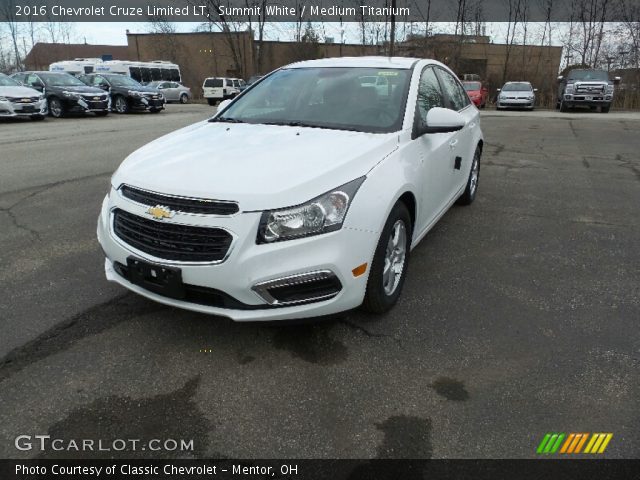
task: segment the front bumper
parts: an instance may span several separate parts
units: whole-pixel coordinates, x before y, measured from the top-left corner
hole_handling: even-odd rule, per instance
[[[144,97],[130,96],[128,99],[132,108],[137,109],[157,109],[159,110],[164,109],[165,102],[164,98],[160,99],[161,98],[155,99]]]
[[[613,94],[594,94],[590,95],[582,94],[564,94],[563,99],[565,105],[570,106],[580,105],[591,106],[599,106],[611,104],[613,101]]]
[[[84,96],[79,98],[72,97],[63,99],[64,105],[68,111],[74,113],[97,112],[102,112],[109,111],[111,102],[108,96],[104,99],[94,100],[93,97],[89,98]]]
[[[25,102],[19,101],[15,102],[10,100],[4,101],[0,101],[0,117],[30,117],[36,115],[45,115],[47,112],[47,104],[44,99],[33,102]]]
[[[520,99],[514,98],[516,99],[498,99],[497,108],[523,108],[532,109],[534,106],[534,100],[524,99]]]
[[[243,212],[228,216],[212,216],[176,213],[174,217],[163,222],[222,228],[230,232],[233,238],[227,257],[219,263],[192,263],[168,261],[153,257],[122,242],[113,232],[113,210],[120,209],[139,216],[149,218],[145,213],[148,207],[132,202],[121,196],[118,191],[112,190],[110,198],[105,198],[98,223],[97,236],[105,254],[105,272],[107,278],[141,295],[164,304],[195,311],[227,317],[237,321],[267,321],[321,316],[351,309],[360,305],[364,297],[368,273],[354,278],[351,270],[364,263],[370,264],[379,237],[376,233],[346,228],[326,234],[270,244],[255,244],[261,212]],[[260,294],[261,288],[275,280],[315,272],[330,272],[340,284],[339,292],[330,298],[288,305],[279,305],[268,302],[268,295]],[[154,265],[180,268],[183,283],[196,293],[187,300],[177,299],[157,293],[133,283],[122,272],[122,266],[126,266],[129,258],[141,259]],[[223,308],[201,300],[203,291],[226,298]]]

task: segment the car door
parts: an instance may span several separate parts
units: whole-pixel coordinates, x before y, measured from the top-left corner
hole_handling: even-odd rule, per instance
[[[457,132],[452,133],[427,133],[412,139],[410,156],[418,159],[420,166],[421,202],[418,217],[418,233],[428,227],[448,204],[451,197],[451,189],[455,152],[451,145]],[[415,108],[415,123],[414,130],[426,124],[427,114],[431,108],[437,107],[446,108],[448,103],[436,74],[434,66],[426,66],[421,73],[418,88],[417,104]]]
[[[454,158],[451,166],[450,187],[450,198],[460,192],[467,182],[476,145],[471,145],[475,130],[479,128],[479,111],[470,100],[459,80],[448,71],[438,66],[436,70],[449,108],[460,113],[465,119],[466,125],[460,130],[453,133],[449,145]]]
[[[159,83],[158,89],[161,90],[167,101],[173,101],[177,100],[176,93],[176,89],[171,87],[173,87],[173,83],[169,82],[164,82],[160,84]]]

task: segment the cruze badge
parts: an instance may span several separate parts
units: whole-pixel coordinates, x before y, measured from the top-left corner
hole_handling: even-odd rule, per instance
[[[155,219],[160,220],[173,217],[174,214],[175,213],[166,207],[159,205],[149,208],[146,213],[150,215]]]

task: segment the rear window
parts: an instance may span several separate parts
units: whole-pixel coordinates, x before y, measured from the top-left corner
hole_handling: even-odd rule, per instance
[[[204,87],[214,88],[223,86],[223,80],[221,79],[215,79],[209,78],[211,79],[206,79],[204,83]]]

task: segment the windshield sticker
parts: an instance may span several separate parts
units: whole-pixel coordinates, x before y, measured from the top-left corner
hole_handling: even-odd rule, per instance
[[[399,72],[395,71],[383,70],[385,71],[380,71],[376,74],[379,76],[398,76]]]

